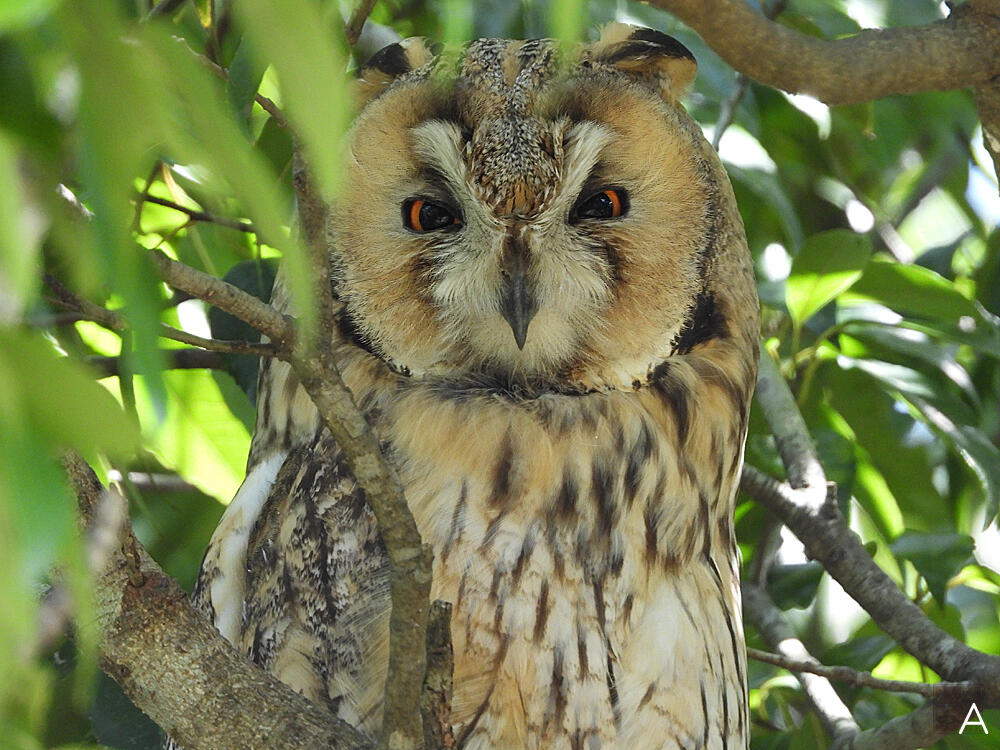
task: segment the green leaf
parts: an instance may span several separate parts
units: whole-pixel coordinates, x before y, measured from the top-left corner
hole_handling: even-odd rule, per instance
[[[38,236],[33,236],[28,227],[28,213],[18,166],[18,155],[13,143],[0,129],[0,185],[4,186],[0,191],[0,267],[3,271],[0,275],[0,320],[16,319],[36,295],[40,273]]]
[[[928,583],[928,587],[941,608],[946,607],[947,583],[965,567],[972,559],[974,544],[971,536],[949,533],[926,533],[907,531],[890,545],[894,554],[911,562]]]
[[[245,426],[227,407],[210,373],[200,370],[166,371],[164,378],[168,394],[166,419],[159,425],[152,417],[151,407],[141,380],[137,380],[137,404],[142,422],[156,454],[165,465],[174,469],[201,490],[225,503],[233,496],[243,479],[249,445],[249,435]]]
[[[893,650],[895,643],[890,637],[883,635],[855,637],[844,643],[833,646],[825,651],[822,656],[822,662],[826,664],[847,666],[858,670],[869,671],[879,664],[885,656]]]
[[[267,303],[270,301],[271,290],[277,270],[277,265],[273,260],[265,259],[260,261],[246,261],[233,266],[223,279]],[[213,337],[225,340],[240,340],[256,342],[260,340],[260,334],[246,323],[215,307],[209,310],[208,317]],[[256,401],[257,376],[259,369],[259,357],[247,355],[229,354],[224,355],[227,370],[251,400]]]
[[[911,315],[936,321],[958,322],[964,315],[976,319],[978,315],[974,303],[961,294],[953,283],[931,270],[920,266],[900,264],[877,256],[867,267],[861,277],[841,300],[846,306],[857,300],[874,300],[904,315]]]
[[[845,355],[856,358],[879,359],[897,358],[900,354],[909,359],[930,364],[939,372],[958,386],[973,405],[978,406],[979,398],[968,372],[951,354],[948,347],[926,333],[901,326],[891,326],[879,323],[860,323],[850,325],[850,336],[841,333],[840,340],[841,350]]]
[[[980,482],[987,501],[987,522],[997,514],[1000,503],[1000,450],[978,429],[969,425],[958,424],[929,401],[915,396],[912,401],[935,429],[946,437]]]
[[[798,327],[824,306],[850,287],[862,275],[871,253],[870,242],[866,237],[847,230],[831,230],[810,236],[799,253],[793,260],[790,275],[786,282],[786,304],[793,321]]]
[[[146,377],[160,414],[165,396],[159,375],[163,362],[158,346],[159,304],[163,294],[156,274],[132,240],[130,230],[133,216],[130,204],[135,176],[147,170],[165,118],[162,102],[155,94],[157,88],[145,77],[138,46],[124,41],[128,35],[113,6],[105,3],[84,3],[61,12],[62,28],[72,51],[81,77],[80,114],[80,163],[86,186],[85,199],[94,217],[86,226],[94,256],[100,259],[102,273],[113,289],[125,299],[121,312],[131,325],[130,369]]]
[[[73,448],[89,456],[103,452],[120,458],[133,454],[139,446],[139,430],[114,398],[82,365],[60,356],[44,340],[18,331],[0,330],[0,404],[8,408],[19,404],[21,424],[54,448]]]
[[[802,244],[804,233],[795,205],[786,193],[784,188],[774,175],[757,170],[745,169],[729,164],[726,168],[737,190],[741,187],[761,201],[764,205],[772,210],[784,234],[787,245],[791,248],[795,248]],[[745,206],[745,201],[740,201],[741,208]]]
[[[46,16],[57,4],[57,0],[4,0],[0,5],[0,31],[13,29],[18,27],[27,26],[37,22]]]
[[[261,69],[267,64],[273,66],[280,80],[283,104],[295,125],[320,193],[328,200],[334,196],[341,177],[341,158],[340,139],[349,126],[353,112],[345,71],[346,58],[342,36],[337,32],[342,28],[337,15],[335,24],[321,13],[321,6],[307,0],[284,0],[280,4],[269,0],[244,0],[233,6],[247,34],[244,42],[249,41],[262,60]],[[333,43],[338,36],[340,44]]]
[[[823,572],[823,568],[819,563],[812,562],[803,564],[794,564],[775,566],[771,571],[768,577],[768,591],[779,608],[786,610],[792,608],[804,609],[814,601]]]
[[[905,395],[934,405],[946,414],[948,418],[960,424],[968,424],[975,421],[975,415],[971,408],[933,379],[918,370],[888,362],[872,359],[858,359],[842,356],[838,361],[844,369],[856,368],[872,377],[890,393],[897,391]]]

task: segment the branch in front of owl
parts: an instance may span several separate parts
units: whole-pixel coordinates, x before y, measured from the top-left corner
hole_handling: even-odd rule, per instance
[[[206,750],[229,750],[234,747],[260,746],[259,727],[221,719],[245,712],[269,717],[267,745],[274,750],[320,748],[372,750],[371,745],[351,726],[303,697],[240,655],[193,606],[178,585],[163,572],[134,537],[125,513],[116,542],[106,546],[110,556],[96,577],[94,599],[98,624],[102,634],[102,668],[114,677],[130,697],[174,737]],[[88,526],[93,524],[105,491],[87,462],[74,453],[63,459],[70,483],[76,493],[81,514]],[[142,576],[137,586],[122,546],[134,550]],[[227,676],[223,684],[217,679],[220,673]]]
[[[731,66],[760,82],[793,93],[807,93],[831,105],[872,100],[893,94],[962,88],[984,84],[998,73],[996,56],[987,52],[996,48],[1000,25],[993,0],[972,0],[952,10],[950,17],[930,24],[901,29],[879,30],[865,29],[855,35],[834,40],[812,37],[769,20],[743,0],[650,0],[652,5],[672,13],[698,33]]]
[[[422,542],[402,492],[379,449],[378,442],[341,379],[329,347],[316,347],[296,336],[294,323],[262,301],[223,281],[171,259],[161,251],[153,250],[147,255],[167,284],[225,310],[268,336],[277,346],[276,356],[288,361],[337,441],[352,472],[374,510],[392,566],[392,618],[390,624],[390,678],[386,683],[383,741],[394,734],[405,736],[418,747],[423,741],[419,698],[423,687],[430,580],[431,552]],[[320,321],[319,330],[329,330],[332,307],[328,285],[318,284]],[[310,246],[309,258],[316,267],[313,278],[329,278],[325,254]],[[309,239],[308,207],[315,203],[307,192],[302,221]],[[296,190],[309,190],[303,175],[297,175]]]
[[[361,34],[363,27],[377,0],[360,0],[359,4],[352,13],[345,27],[345,34],[348,44],[352,45],[356,44]]]
[[[426,697],[429,689],[425,665],[432,660],[428,628],[433,555],[430,546],[423,543],[400,483],[384,458],[377,438],[343,382],[330,347],[297,340],[289,362],[337,442],[353,474],[373,510],[392,568],[390,583],[391,606],[389,648],[389,677],[384,687],[383,716],[379,747],[421,748],[439,725],[442,737],[450,735],[450,717],[447,705]],[[331,271],[326,235],[328,205],[318,193],[296,143],[293,174],[300,221],[315,283],[314,294],[318,320],[317,332],[336,330],[335,306],[330,285]]]

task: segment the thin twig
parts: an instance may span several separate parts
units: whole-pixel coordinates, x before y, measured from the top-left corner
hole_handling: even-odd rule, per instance
[[[345,26],[345,35],[349,45],[354,46],[357,42],[360,36],[365,23],[371,13],[374,6],[377,0],[361,0],[351,15],[349,20]]]
[[[254,99],[274,120],[278,125],[285,129],[292,130],[291,126],[283,112],[275,103],[274,101],[259,93],[255,93]],[[198,53],[189,47],[188,48],[191,54],[195,56],[198,61],[220,78],[228,82],[230,78],[228,70],[215,62],[208,57]]]
[[[870,672],[856,670],[845,666],[825,666],[814,660],[797,659],[748,647],[747,656],[752,659],[786,669],[793,672],[813,674],[857,687],[864,687],[891,692],[901,692],[918,694],[931,699],[946,695],[954,697],[974,695],[978,689],[973,682],[949,682],[929,683],[906,681],[887,680],[874,677]]]
[[[736,73],[736,85],[731,95],[721,104],[718,118],[716,122],[711,143],[713,148],[718,151],[723,134],[732,123],[737,106],[742,99],[749,85],[749,78],[741,73]]]
[[[191,272],[188,276],[198,275],[217,283],[205,285],[204,280],[199,278],[203,295],[194,295],[207,301],[212,297],[223,300],[223,304],[235,304],[237,309],[244,310],[244,306],[252,311],[248,315],[262,326],[271,329],[271,333],[278,337],[291,335],[291,329],[287,321],[266,304],[231,285],[176,262],[159,253],[154,262],[164,266],[164,259]],[[206,338],[160,323],[159,336],[207,350],[224,353],[263,356],[279,356],[280,350],[276,344],[214,339]],[[125,332],[129,327],[127,319],[119,313],[97,305],[71,292],[60,282],[47,273],[44,280],[57,296],[55,302],[75,311],[83,319],[90,320],[117,332]],[[263,317],[255,318],[251,313],[260,313]],[[232,312],[220,303],[219,308]]]
[[[258,356],[278,356],[280,350],[273,344],[234,340],[213,339],[201,337],[165,324],[160,324],[159,335],[163,337],[213,352],[233,354],[242,354]],[[191,365],[187,367],[174,367],[169,369],[190,369],[199,365]]]
[[[72,292],[56,278],[47,272],[44,276],[45,284],[56,294],[57,302],[68,309],[74,311],[85,318],[98,323],[105,327],[118,332],[127,330],[128,325],[123,316],[89,301]]]
[[[163,350],[162,354],[167,363],[164,369],[211,369],[220,370],[225,369],[226,361],[222,356],[222,352],[202,349],[175,349],[171,350]],[[108,356],[95,356],[84,359],[87,365],[97,370],[104,377],[110,377],[119,375],[120,358]]]
[[[193,221],[207,222],[234,229],[238,231],[249,233],[255,233],[256,229],[248,222],[217,216],[206,212],[181,205],[173,201],[149,194],[147,191],[137,196],[140,203],[151,203],[172,209],[185,214]]]

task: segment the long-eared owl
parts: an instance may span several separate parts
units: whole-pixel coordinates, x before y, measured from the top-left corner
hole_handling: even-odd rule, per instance
[[[432,598],[453,603],[454,693],[451,718],[460,748],[745,749],[748,739],[747,694],[733,510],[757,360],[758,310],[750,259],[730,185],[716,155],[678,101],[694,78],[696,64],[685,46],[659,32],[612,23],[598,41],[569,48],[548,40],[477,40],[458,54],[435,56],[417,39],[388,46],[367,63],[358,83],[362,106],[347,142],[344,190],[330,213],[328,236],[341,324],[328,334],[345,381],[376,430],[422,534],[434,551]],[[246,480],[211,539],[195,601],[248,657],[365,733],[377,734],[387,668],[389,608],[388,564],[374,517],[313,406],[286,364],[272,360],[261,367],[257,423]],[[290,307],[280,280],[272,300],[282,310]]]

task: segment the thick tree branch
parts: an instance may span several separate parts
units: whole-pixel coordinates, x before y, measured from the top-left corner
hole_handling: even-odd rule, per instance
[[[451,724],[451,703],[453,691],[453,675],[454,657],[451,636],[452,604],[437,600],[432,603],[428,621],[426,649],[427,657],[427,667],[421,700],[424,736],[424,749],[431,750],[454,747],[455,741]]]
[[[907,651],[947,680],[955,682],[972,681],[983,691],[983,702],[990,706],[1000,706],[1000,658],[977,651],[951,636],[929,620],[923,613],[874,562],[855,534],[846,527],[833,498],[816,507],[814,489],[796,489],[769,477],[751,466],[745,465],[740,487],[782,520],[802,542],[809,557],[820,562],[828,573],[869,613],[874,621]]]
[[[949,734],[954,733],[961,725],[968,703],[964,703],[964,710],[959,712],[949,708],[942,709],[931,703],[924,703],[906,715],[894,718],[878,728],[861,732],[844,743],[836,742],[831,746],[831,750],[913,750],[930,747],[936,742]]]
[[[102,667],[115,678],[132,700],[188,750],[231,750],[236,747],[257,750],[299,750],[303,748],[365,750],[371,746],[355,729],[312,703],[238,654],[192,606],[182,589],[160,570],[126,527],[124,543],[116,549],[104,571],[97,578],[95,588],[96,607],[103,637]],[[69,455],[64,463],[85,520],[91,518],[104,490],[88,465],[79,456]],[[134,567],[122,549],[135,551],[140,576],[136,580]],[[246,715],[255,717],[255,722],[245,722]]]
[[[794,93],[807,93],[829,104],[867,101],[893,94],[952,89],[982,85],[1000,71],[998,43],[1000,20],[996,12],[996,0],[972,0],[954,11],[950,18],[920,27],[864,31],[845,39],[825,40],[811,37],[768,20],[743,0],[649,0],[652,5],[671,12],[697,32],[722,57],[737,70],[762,83]]]

